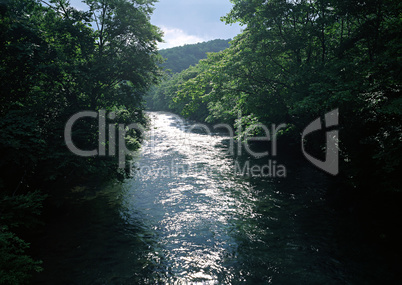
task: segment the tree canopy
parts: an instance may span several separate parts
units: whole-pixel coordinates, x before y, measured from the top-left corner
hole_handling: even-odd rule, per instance
[[[300,140],[300,133],[311,121],[338,107],[342,118],[340,124],[341,139],[340,144],[343,173],[357,191],[375,193],[379,191],[400,191],[398,177],[401,170],[402,150],[399,144],[402,138],[401,77],[401,38],[398,33],[401,29],[401,2],[388,0],[358,1],[335,1],[310,0],[287,1],[283,0],[255,1],[233,0],[234,8],[224,19],[228,24],[238,22],[246,26],[245,31],[233,40],[229,48],[217,53],[212,53],[197,65],[174,76],[155,91],[161,101],[158,105],[192,118],[209,122],[226,122],[245,127],[254,124],[286,123],[288,127],[282,133],[282,139]]]
[[[173,73],[177,73],[182,71],[199,62],[199,60],[207,58],[207,53],[212,52],[218,52],[225,49],[229,47],[229,40],[216,39],[211,41],[194,44],[188,44],[183,46],[160,50],[159,53],[162,57],[166,59],[162,66]]]
[[[196,76],[201,65],[197,65],[200,60],[207,58],[208,53],[217,52],[221,51],[229,47],[229,40],[222,40],[218,39],[207,42],[162,50],[158,51],[160,55],[167,60],[162,65],[165,71],[163,79],[159,84],[152,86],[152,87],[145,97],[148,108],[154,110],[170,110],[180,114],[185,106],[181,104],[173,104],[173,97],[175,97],[179,85]],[[198,114],[202,113],[200,108],[197,113]]]
[[[32,0],[1,0],[0,6],[0,154],[2,158],[0,162],[0,284],[19,284],[25,282],[32,271],[40,270],[39,264],[23,253],[28,245],[17,235],[30,225],[39,212],[44,194],[60,191],[68,185],[85,180],[94,175],[107,179],[122,179],[128,175],[126,170],[118,168],[117,156],[78,157],[69,151],[64,140],[64,127],[69,118],[78,112],[85,110],[115,112],[115,117],[111,125],[138,123],[145,124],[146,120],[143,111],[143,95],[152,84],[156,83],[160,74],[160,57],[157,52],[157,42],[161,41],[161,31],[150,23],[153,1],[131,0],[86,0],[89,11],[79,11],[70,6],[67,0],[36,1]],[[74,142],[82,149],[89,150],[98,147],[99,139],[98,120],[86,119],[75,123],[73,131]],[[125,142],[134,149],[138,147],[142,137],[137,131],[126,132]],[[116,143],[108,140],[107,147]]]

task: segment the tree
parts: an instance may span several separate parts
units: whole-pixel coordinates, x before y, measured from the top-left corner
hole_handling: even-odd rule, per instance
[[[402,5],[397,1],[375,0],[365,2],[336,0],[332,1],[314,0],[287,1],[283,0],[255,1],[233,0],[233,10],[223,19],[228,23],[240,22],[248,27],[231,42],[231,47],[218,54],[211,54],[196,77],[180,84],[173,102],[189,101],[188,106],[196,106],[200,100],[209,107],[207,120],[231,122],[245,127],[251,124],[287,123],[289,127],[285,132],[292,140],[300,139],[299,134],[312,120],[333,109],[339,108],[342,116],[341,132],[342,136],[341,145],[344,175],[349,177],[349,182],[361,191],[370,188],[375,192],[379,189],[390,191],[398,191],[397,174],[401,170],[402,152],[397,142],[402,138],[401,115],[401,58],[398,51],[402,45],[398,32],[401,27],[400,14]],[[183,114],[197,116],[197,108],[184,108]],[[237,120],[238,112],[243,115]],[[367,165],[376,165],[372,169]]]
[[[143,95],[151,84],[155,83],[160,73],[160,57],[157,53],[156,45],[161,39],[161,32],[149,22],[153,1],[116,0],[86,1],[90,11],[77,11],[65,0],[40,1],[30,0],[3,1],[0,4],[0,113],[0,170],[1,174],[0,185],[0,228],[1,272],[0,281],[15,284],[23,283],[33,271],[39,270],[39,264],[24,253],[29,244],[20,238],[40,208],[45,196],[36,190],[51,194],[55,191],[63,192],[67,186],[85,181],[94,175],[103,179],[124,179],[130,173],[118,167],[118,157],[77,157],[68,150],[64,141],[64,125],[73,114],[85,110],[102,110],[116,112],[115,124],[147,123],[143,111]],[[73,141],[83,149],[93,149],[99,145],[97,120],[83,120],[74,125]],[[127,144],[137,149],[142,138],[140,132],[130,131],[124,138]],[[21,214],[18,207],[7,207],[22,201],[27,210]],[[93,21],[97,26],[95,30],[91,26]]]
[[[166,59],[162,66],[167,70],[169,70],[173,73],[178,73],[188,68],[193,65],[196,65],[201,59],[205,59],[207,57],[207,53],[212,52],[218,52],[225,49],[229,47],[229,40],[216,39],[211,41],[195,44],[187,45],[161,50],[159,52],[162,57]]]

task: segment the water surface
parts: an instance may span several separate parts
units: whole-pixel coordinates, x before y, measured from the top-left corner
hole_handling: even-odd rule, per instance
[[[66,212],[51,221],[39,243],[46,270],[36,278],[37,284],[374,284],[388,279],[377,259],[369,260],[371,250],[349,237],[341,217],[327,204],[326,193],[330,182],[325,175],[307,163],[279,156],[274,160],[286,166],[287,178],[242,176],[234,173],[236,160],[241,165],[248,162],[252,165],[264,165],[268,163],[267,158],[256,160],[245,155],[235,158],[228,154],[228,138],[222,134],[205,134],[200,130],[187,131],[191,124],[172,114],[157,112],[151,112],[152,126],[147,140],[135,161],[135,176],[121,185],[109,185],[101,189],[74,189],[67,201],[68,206]]]

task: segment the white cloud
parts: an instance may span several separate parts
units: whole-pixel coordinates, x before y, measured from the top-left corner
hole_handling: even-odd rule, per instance
[[[190,35],[186,33],[182,30],[177,28],[171,28],[164,26],[159,27],[161,28],[164,33],[164,38],[163,36],[164,43],[160,43],[158,46],[160,49],[164,49],[173,47],[180,46],[187,44],[192,44],[207,41],[208,39],[193,35]]]

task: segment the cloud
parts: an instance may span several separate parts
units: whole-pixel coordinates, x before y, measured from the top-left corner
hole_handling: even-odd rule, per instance
[[[158,44],[159,48],[166,48],[216,39],[226,39],[233,38],[241,32],[241,28],[238,24],[226,25],[219,19],[230,11],[232,7],[232,3],[228,0],[161,0],[154,5],[155,9],[150,22],[165,31],[165,44]],[[175,37],[179,40],[172,41]],[[183,41],[186,37],[189,41]]]
[[[159,27],[161,28],[164,33],[164,38],[163,36],[164,43],[161,43],[157,46],[161,49],[169,48],[173,47],[180,46],[187,44],[192,44],[207,41],[208,39],[193,35],[188,34],[181,29],[177,28],[171,28],[164,26]]]
[[[233,4],[228,0],[160,0],[154,4],[155,10],[151,17],[151,23],[161,28],[165,34],[164,39],[166,43],[161,43],[157,46],[161,49],[206,41],[216,39],[227,39],[232,38],[241,32],[241,28],[238,24],[226,25],[219,18],[225,15],[231,10]],[[80,0],[70,0],[71,5],[76,8],[82,10],[88,10],[87,5]]]

